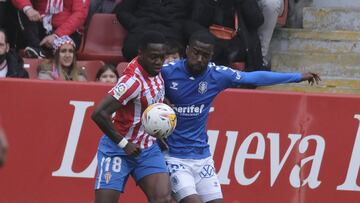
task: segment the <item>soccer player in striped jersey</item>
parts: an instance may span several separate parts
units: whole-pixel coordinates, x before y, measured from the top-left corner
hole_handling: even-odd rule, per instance
[[[307,81],[312,84],[317,83],[320,79],[318,75],[314,73],[279,73],[263,71],[251,72],[243,72],[222,66],[218,66],[209,62],[212,56],[214,48],[214,40],[211,34],[203,30],[192,35],[189,45],[186,49],[186,53],[187,59],[178,61],[164,65],[161,71],[162,76],[165,82],[165,89],[166,97],[173,106],[177,116],[177,125],[173,133],[168,137],[167,142],[169,150],[165,154],[165,158],[171,174],[170,177],[173,195],[177,202],[184,203],[223,203],[223,197],[219,181],[215,172],[213,160],[210,153],[206,131],[206,125],[211,104],[216,95],[225,89],[231,87],[236,87],[243,84],[260,85],[270,85],[274,84]]]
[[[105,134],[100,141],[97,154],[98,158],[98,172],[95,185],[95,203],[117,203],[123,189],[130,174],[146,195],[149,201],[153,203],[171,203],[171,196],[169,178],[168,172],[163,155],[160,150],[155,138],[144,132],[144,128],[141,124],[141,115],[148,105],[158,102],[163,102],[164,98],[164,82],[160,73],[165,57],[165,39],[162,34],[155,32],[149,32],[144,34],[139,43],[138,56],[130,62],[123,75],[117,83],[97,106],[92,115],[92,118],[98,126]]]

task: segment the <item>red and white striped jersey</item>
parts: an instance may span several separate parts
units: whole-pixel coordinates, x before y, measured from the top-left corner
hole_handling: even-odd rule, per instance
[[[124,107],[118,110],[113,118],[113,123],[120,134],[124,136],[130,142],[140,145],[141,148],[148,148],[157,140],[145,132],[141,122],[141,117],[144,110],[151,104],[164,101],[164,81],[161,74],[153,77],[148,74],[138,62],[137,57],[131,61],[126,69],[125,68],[124,74],[117,83],[108,93],[118,100]]]

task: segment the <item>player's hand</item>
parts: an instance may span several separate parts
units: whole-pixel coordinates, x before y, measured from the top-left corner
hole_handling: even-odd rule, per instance
[[[160,141],[158,143],[161,150],[162,151],[168,150],[169,148],[165,140],[167,138],[159,138],[158,140]]]
[[[34,22],[41,21],[42,18],[39,12],[33,8],[29,8],[31,9],[28,9],[25,13],[29,20]]]
[[[131,156],[137,156],[141,153],[141,149],[139,145],[129,142],[128,143],[124,148],[123,148],[126,153]]]
[[[164,139],[165,135],[166,134],[162,134],[161,132],[156,132],[153,136],[157,138],[158,139]]]
[[[163,104],[164,103],[168,105],[171,106],[173,105],[168,98],[164,98]]]
[[[303,72],[301,81],[309,81],[307,82],[311,85],[314,85],[315,83],[318,84],[321,80],[320,76],[316,73],[310,72],[306,72],[308,73],[304,73]]]

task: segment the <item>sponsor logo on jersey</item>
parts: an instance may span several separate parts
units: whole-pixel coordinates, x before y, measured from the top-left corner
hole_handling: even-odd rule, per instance
[[[177,113],[178,114],[182,116],[197,116],[202,113],[205,106],[204,104],[202,104],[200,105],[181,106],[174,106],[173,108]]]
[[[199,83],[199,86],[198,91],[200,94],[204,94],[207,90],[208,83],[204,81],[203,81]]]
[[[201,171],[199,175],[200,175],[201,178],[207,178],[211,177],[215,175],[215,170],[213,166],[209,165],[205,165]]]
[[[177,85],[178,87],[178,83],[176,82],[171,82],[170,89],[177,90],[178,90]]]
[[[119,98],[127,91],[127,87],[125,83],[119,83],[114,89],[115,92],[118,98]]]

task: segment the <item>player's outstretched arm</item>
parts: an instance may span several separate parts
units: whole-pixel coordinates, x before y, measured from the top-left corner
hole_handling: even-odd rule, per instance
[[[124,149],[125,152],[129,155],[137,156],[140,152],[141,151],[139,146],[127,141],[124,137],[125,136],[120,135],[115,128],[114,124],[112,122],[111,117],[113,113],[122,107],[120,103],[112,96],[111,95],[107,95],[96,107],[94,111],[91,116],[93,120],[98,126],[106,135],[110,137],[110,139],[120,147]]]
[[[319,74],[311,72],[306,72],[308,73],[303,73],[302,76],[301,81],[309,81],[307,82],[311,85],[314,85],[315,83],[318,84],[321,79],[319,75]]]
[[[307,80],[311,84],[317,83],[321,80],[318,74],[310,72],[304,73],[286,73],[267,71],[254,71],[252,72],[243,72],[239,73],[241,74],[240,80],[236,81],[237,83],[244,84],[249,84],[259,86],[263,86],[279,84],[290,83],[299,82]]]

